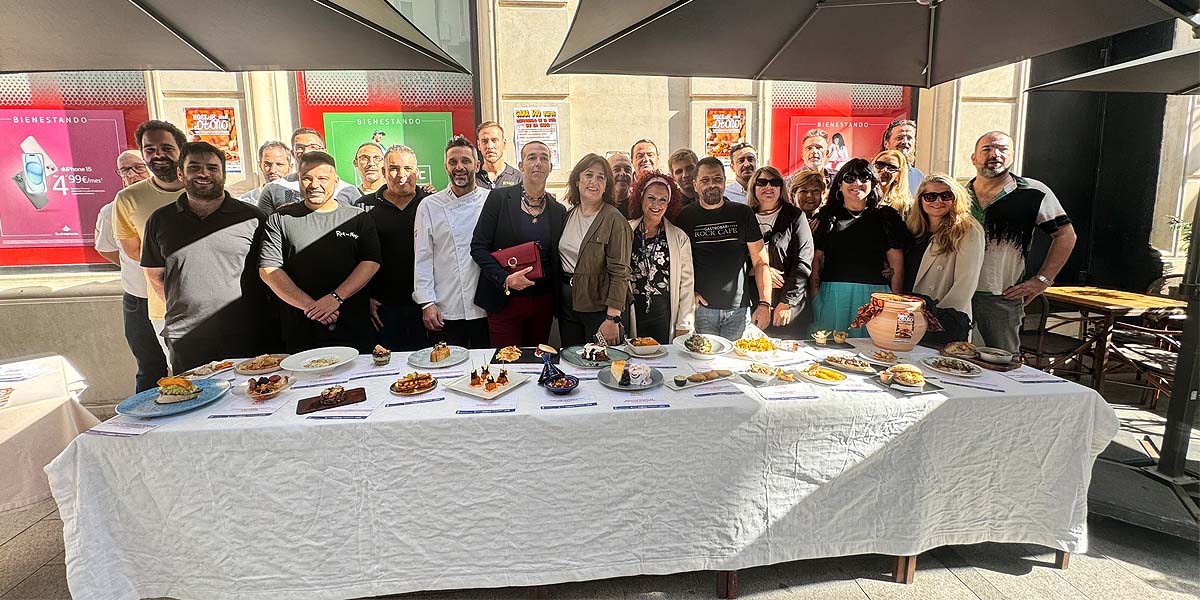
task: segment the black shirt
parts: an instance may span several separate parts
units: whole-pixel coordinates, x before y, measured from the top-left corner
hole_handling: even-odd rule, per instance
[[[417,207],[428,194],[418,187],[414,196],[402,210],[385,198],[386,185],[371,194],[363,196],[358,202],[368,213],[374,222],[379,241],[381,267],[370,283],[371,296],[380,302],[391,305],[417,305],[412,297],[414,288],[415,240],[415,226]]]
[[[266,297],[266,288],[258,277],[256,261],[264,217],[261,211],[226,194],[219,208],[203,219],[188,209],[186,192],[177,201],[156,210],[147,221],[144,232],[141,266],[165,269],[166,311],[164,337],[178,340],[185,336],[216,337],[227,335],[256,335],[258,318]]]
[[[911,235],[897,211],[889,206],[864,209],[857,218],[844,208],[826,210],[822,209],[817,231],[814,235],[814,247],[824,255],[820,276],[821,281],[859,283],[877,285],[890,285],[881,272],[887,265],[886,252],[891,249],[905,249],[911,242]]]
[[[907,293],[911,293],[924,255],[929,245],[931,238],[927,233],[922,238],[915,241],[912,247],[907,250],[904,257],[904,285],[903,290]]]
[[[476,176],[476,182],[477,186],[485,189],[492,189],[517,185],[523,183],[523,176],[521,172],[505,162],[504,168],[498,176],[495,181],[491,180],[489,175],[481,164]]]
[[[761,228],[750,206],[725,199],[721,207],[716,209],[706,209],[701,202],[694,202],[682,208],[673,222],[687,233],[691,241],[695,278],[695,293],[703,297],[711,309],[730,309],[750,306],[756,294],[748,292],[752,285],[749,276],[750,255],[747,244],[763,240]]]

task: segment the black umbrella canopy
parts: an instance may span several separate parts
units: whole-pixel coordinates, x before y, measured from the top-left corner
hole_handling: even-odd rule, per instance
[[[1157,0],[767,0],[581,0],[570,29],[549,73],[658,75],[891,84],[929,87],[971,74],[1173,18]]]
[[[1173,50],[1118,64],[1031,87],[1026,91],[1078,91],[1156,93],[1179,95],[1200,95],[1200,47]]]
[[[224,71],[369,69],[374,70],[428,70],[467,73],[465,68],[444,52],[386,0],[207,0],[191,2],[180,0],[41,0],[36,3],[0,0],[0,72],[137,70],[146,69]]]

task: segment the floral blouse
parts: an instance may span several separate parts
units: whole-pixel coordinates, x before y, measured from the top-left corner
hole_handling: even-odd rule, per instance
[[[645,237],[645,222],[639,224],[635,231],[631,259],[634,292],[637,297],[636,302],[642,302],[647,312],[655,296],[669,296],[670,253],[665,232],[665,225],[660,227],[657,235],[649,239]]]

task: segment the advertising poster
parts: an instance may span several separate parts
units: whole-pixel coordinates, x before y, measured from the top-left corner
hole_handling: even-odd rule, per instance
[[[235,109],[227,107],[216,108],[185,108],[186,131],[189,142],[206,142],[222,150],[225,154],[227,174],[243,173],[243,167],[236,123]]]
[[[338,175],[343,180],[356,185],[362,181],[354,166],[355,153],[361,144],[372,141],[373,132],[381,130],[385,133],[382,143],[385,149],[392,145],[404,145],[413,149],[418,159],[419,185],[430,183],[441,190],[450,184],[444,168],[444,154],[447,141],[453,136],[452,114],[448,112],[384,112],[362,113],[334,113],[326,112],[323,117],[327,148],[336,161]]]
[[[550,149],[552,164],[553,168],[557,169],[561,167],[558,117],[556,108],[548,107],[540,108],[515,108],[514,112],[515,132],[514,130],[515,153],[519,153],[521,148],[527,143],[533,141],[539,141],[545,143]]]
[[[705,154],[720,159],[724,165],[729,166],[730,162],[729,148],[736,144],[746,140],[747,111],[743,108],[710,108],[706,110]]]
[[[806,133],[812,129],[823,129],[830,138],[828,166],[835,171],[851,158],[857,157],[872,160],[879,150],[882,135],[893,118],[889,117],[790,117],[789,122],[790,130],[791,150],[792,156],[802,156],[803,140]]]
[[[116,156],[125,148],[126,136],[123,112],[115,110],[30,110],[0,109],[0,247],[71,247],[92,246],[94,239],[94,226],[99,209],[111,200],[123,186],[115,169]]]

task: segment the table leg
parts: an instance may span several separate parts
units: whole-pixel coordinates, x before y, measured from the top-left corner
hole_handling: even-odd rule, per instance
[[[723,599],[736,599],[738,596],[738,584],[737,571],[717,571],[717,597]]]
[[[1056,550],[1055,555],[1055,568],[1062,570],[1068,569],[1070,560],[1070,553],[1062,550]]]
[[[1105,316],[1103,320],[1098,323],[1097,327],[1095,345],[1093,356],[1093,387],[1097,392],[1101,392],[1104,383],[1105,375],[1104,369],[1110,347],[1112,328],[1115,323],[1115,316],[1110,314]]]
[[[896,556],[893,569],[893,578],[896,583],[907,584],[911,584],[915,577],[915,572],[917,557],[915,554],[910,556]]]

